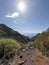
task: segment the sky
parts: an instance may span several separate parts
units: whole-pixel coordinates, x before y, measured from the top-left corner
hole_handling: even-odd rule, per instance
[[[0,24],[3,23],[1,24],[5,24],[11,28],[19,32],[20,33],[39,33],[47,29],[48,27],[49,29],[49,0],[0,0]],[[20,4],[21,2],[22,4],[23,5]]]

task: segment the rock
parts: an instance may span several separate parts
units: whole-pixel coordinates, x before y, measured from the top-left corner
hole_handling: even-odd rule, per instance
[[[18,62],[18,65],[20,65],[24,64],[26,61],[27,60]]]
[[[25,49],[21,50],[23,51],[27,50]]]

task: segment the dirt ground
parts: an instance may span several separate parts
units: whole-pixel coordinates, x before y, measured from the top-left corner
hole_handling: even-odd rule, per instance
[[[41,52],[37,49],[33,48],[29,49],[27,49],[20,51],[20,53],[14,57],[13,61],[11,65],[49,65],[49,59],[47,57],[43,56]]]

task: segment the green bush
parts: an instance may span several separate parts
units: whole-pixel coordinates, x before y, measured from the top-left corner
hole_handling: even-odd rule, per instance
[[[6,54],[10,53],[14,53],[18,52],[21,48],[21,46],[18,41],[13,40],[15,39],[9,38],[0,38],[0,57],[4,56]]]
[[[32,47],[33,46],[33,42],[29,42],[27,45],[27,47]]]

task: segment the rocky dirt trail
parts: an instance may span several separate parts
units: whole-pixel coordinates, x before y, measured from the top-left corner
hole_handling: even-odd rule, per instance
[[[22,50],[13,57],[9,59],[5,59],[5,58],[1,60],[0,61],[0,65],[49,65],[49,58],[43,55],[38,49],[31,47],[29,48],[27,48]]]
[[[34,48],[29,48],[31,49],[24,49],[14,56],[14,58],[11,64],[9,65],[49,65],[49,59],[46,57],[42,55],[42,54],[38,49]]]

